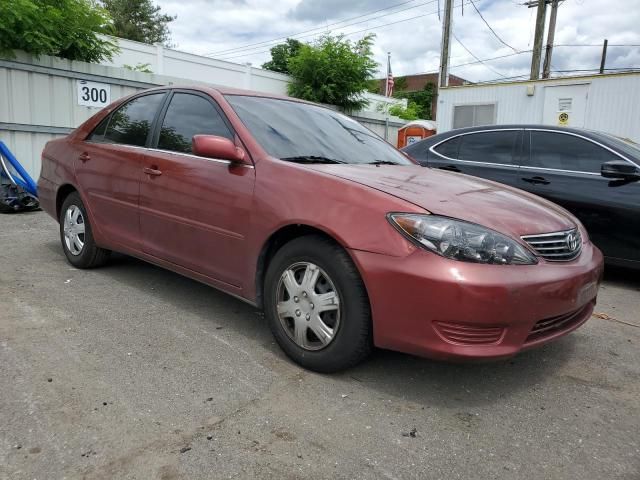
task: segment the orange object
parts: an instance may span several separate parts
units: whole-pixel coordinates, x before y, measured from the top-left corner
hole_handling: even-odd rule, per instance
[[[436,124],[434,121],[426,120],[416,120],[410,122],[401,128],[398,132],[397,148],[402,148],[408,145],[415,143],[436,133]]]

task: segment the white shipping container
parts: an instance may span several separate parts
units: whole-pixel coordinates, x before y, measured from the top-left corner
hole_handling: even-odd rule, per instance
[[[581,128],[602,131],[640,143],[640,74],[635,72],[531,81],[524,81],[479,85],[469,85],[442,88],[439,93],[437,112],[437,125],[439,133],[460,127],[490,124],[540,124]]]

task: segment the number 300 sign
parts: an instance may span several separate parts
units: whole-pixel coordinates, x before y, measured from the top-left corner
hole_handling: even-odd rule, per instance
[[[91,82],[83,80],[78,80],[77,85],[78,105],[82,106],[97,107],[101,108],[106,106],[111,102],[110,97],[110,85],[101,83]]]

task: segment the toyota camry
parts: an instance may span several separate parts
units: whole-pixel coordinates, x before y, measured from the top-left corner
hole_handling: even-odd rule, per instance
[[[501,359],[560,337],[582,325],[592,315],[602,271],[602,256],[579,221],[566,210],[535,195],[489,181],[457,173],[425,169],[354,120],[331,109],[285,97],[231,89],[199,87],[168,87],[143,91],[114,102],[65,137],[46,144],[38,187],[41,206],[58,221],[62,248],[70,264],[81,269],[104,265],[112,251],[122,252],[196,279],[263,309],[275,339],[289,357],[306,368],[326,372],[347,368],[364,359],[374,346],[440,359]]]

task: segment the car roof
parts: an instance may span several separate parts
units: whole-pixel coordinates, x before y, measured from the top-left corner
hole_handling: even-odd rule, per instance
[[[437,135],[445,135],[450,136],[462,133],[467,133],[490,130],[528,129],[541,129],[555,131],[574,133],[582,135],[588,135],[592,133],[598,133],[590,130],[570,127],[562,127],[550,125],[536,124],[502,124],[500,125],[488,125],[462,128],[451,130]]]
[[[268,98],[278,99],[324,107],[324,105],[275,93],[255,91],[251,90],[213,85],[193,84],[170,84],[172,85],[161,86],[150,89],[146,91],[157,90],[181,90],[179,89],[194,90],[209,93],[213,91],[217,92],[222,95],[229,95],[248,96]]]
[[[489,125],[463,128],[451,130],[428,137],[421,141],[403,148],[402,150],[410,153],[416,149],[416,145],[420,145],[429,147],[448,138],[463,134],[486,131],[506,130],[515,129],[541,129],[549,131],[555,131],[563,133],[577,134],[602,144],[614,150],[620,150],[611,138],[610,134],[593,130],[540,124],[503,124],[501,125]]]

